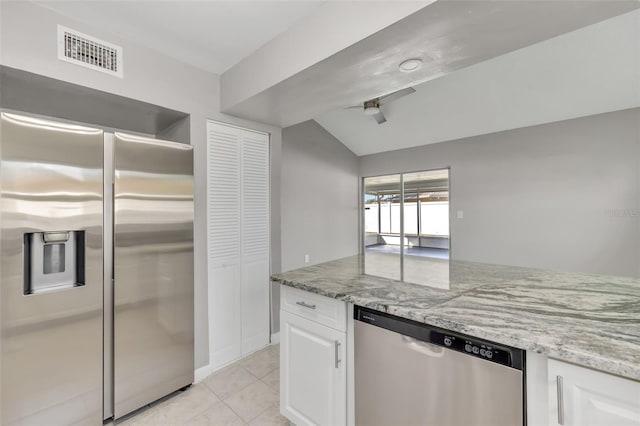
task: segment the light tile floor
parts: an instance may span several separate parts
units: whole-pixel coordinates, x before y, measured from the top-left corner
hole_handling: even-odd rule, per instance
[[[279,345],[272,345],[215,373],[184,391],[155,404],[131,417],[117,423],[117,426],[130,426],[229,425],[233,426],[240,425],[263,426],[289,425],[289,421],[279,414]]]

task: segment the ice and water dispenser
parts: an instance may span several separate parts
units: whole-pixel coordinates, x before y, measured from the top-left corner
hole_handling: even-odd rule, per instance
[[[70,231],[24,233],[24,294],[26,295],[72,287],[83,286],[85,282],[85,231]]]

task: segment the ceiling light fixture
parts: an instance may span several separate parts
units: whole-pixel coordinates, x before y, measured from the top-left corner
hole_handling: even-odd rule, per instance
[[[377,99],[373,100],[364,102],[364,114],[367,115],[375,115],[379,113],[380,111],[380,106],[379,101]]]
[[[417,70],[421,68],[422,64],[423,63],[421,59],[415,58],[411,58],[413,59],[408,59],[400,63],[398,67],[401,72],[409,73]]]

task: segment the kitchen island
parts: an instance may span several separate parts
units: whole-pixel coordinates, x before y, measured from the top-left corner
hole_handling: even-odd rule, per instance
[[[449,289],[443,289],[397,281],[363,274],[362,256],[354,256],[274,275],[271,280],[291,287],[431,325],[512,346],[634,380],[640,381],[640,279],[576,273],[557,272],[538,269],[457,261],[450,261]]]

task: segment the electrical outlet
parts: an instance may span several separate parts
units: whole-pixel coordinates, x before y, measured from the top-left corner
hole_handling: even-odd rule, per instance
[[[310,258],[309,254],[305,254],[304,257],[304,261],[305,263],[309,263],[310,262]]]
[[[457,213],[457,218],[459,219],[463,219],[464,215],[463,210],[458,210]]]

